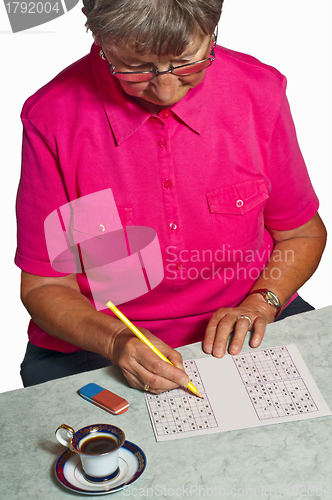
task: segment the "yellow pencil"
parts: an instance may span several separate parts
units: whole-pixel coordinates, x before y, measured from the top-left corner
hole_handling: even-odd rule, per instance
[[[135,326],[110,300],[107,305],[122,322],[143,342],[148,346],[162,359],[168,363],[174,366],[169,359],[160,352]],[[197,397],[203,398],[203,397],[195,386],[190,382],[185,386],[194,393]]]

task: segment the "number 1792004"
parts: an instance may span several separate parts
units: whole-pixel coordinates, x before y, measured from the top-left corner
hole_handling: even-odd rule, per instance
[[[51,1],[41,2],[42,1],[36,2],[32,1],[28,2],[22,1],[23,2],[15,1],[5,3],[8,14],[38,14],[55,12],[58,13],[61,9],[58,1],[52,2]]]

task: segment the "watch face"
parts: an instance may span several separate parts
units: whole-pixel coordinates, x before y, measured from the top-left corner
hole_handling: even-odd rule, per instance
[[[273,292],[269,291],[267,291],[266,294],[268,301],[277,308],[280,307],[280,303],[278,298],[277,297]]]

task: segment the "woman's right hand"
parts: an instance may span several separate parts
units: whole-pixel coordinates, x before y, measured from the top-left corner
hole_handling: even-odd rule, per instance
[[[153,335],[148,331],[144,329],[139,329],[155,346],[159,350],[169,359],[174,366],[166,362],[160,358],[144,343],[135,336],[128,328],[124,328],[118,333],[113,336],[111,350],[112,353],[111,358],[113,364],[120,367],[129,384],[134,388],[142,390],[148,390],[154,394],[158,394],[180,386],[184,386],[190,381],[184,370],[182,362],[182,356],[175,350]]]
[[[183,370],[182,359],[180,354],[146,330],[142,329],[144,335],[175,365],[175,367],[159,358],[148,346],[141,341],[119,320],[96,310],[87,298],[81,294],[75,274],[59,277],[44,277],[22,272],[21,291],[22,300],[33,320],[38,326],[51,335],[88,351],[95,352],[110,359],[112,363],[120,367],[129,383],[132,387],[143,390],[148,385],[150,391],[157,394],[188,383],[189,379]]]

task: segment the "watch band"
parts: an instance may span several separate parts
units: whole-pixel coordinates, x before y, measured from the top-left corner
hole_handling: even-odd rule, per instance
[[[271,305],[275,307],[277,311],[275,316],[275,320],[279,315],[281,311],[282,307],[282,306],[278,297],[271,290],[264,288],[266,289],[257,289],[250,292],[249,292],[248,296],[253,294],[255,293],[259,293],[269,305]]]

